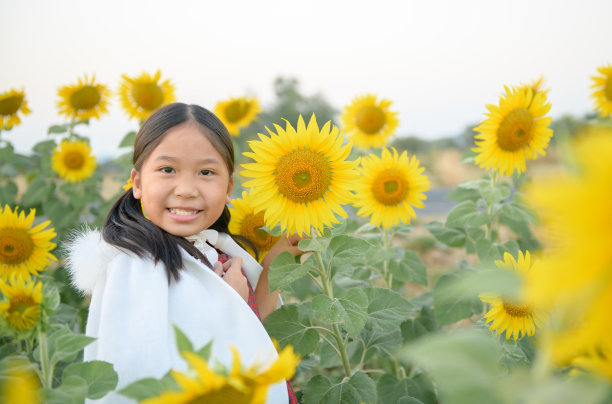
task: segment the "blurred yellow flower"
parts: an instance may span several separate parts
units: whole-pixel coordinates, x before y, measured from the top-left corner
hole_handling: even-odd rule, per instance
[[[16,370],[11,370],[5,371],[5,375],[0,382],[0,402],[3,404],[41,404],[42,402],[39,393],[41,385],[35,373],[30,370],[14,369]]]
[[[157,70],[153,76],[145,72],[136,77],[130,77],[126,75],[122,75],[122,81],[120,84],[119,92],[121,100],[121,105],[131,118],[135,117],[142,121],[146,120],[153,112],[162,107],[175,101],[174,87],[168,79],[161,81],[161,71]]]
[[[536,93],[541,92],[547,95],[549,91],[549,89],[544,89],[544,77],[542,76],[536,80],[533,81],[529,84],[520,84],[519,88],[524,90],[531,89],[532,92],[534,97]]]
[[[609,340],[603,343],[606,345],[588,348],[588,351],[583,354],[578,356],[572,360],[572,364],[579,373],[586,372],[598,375],[608,379],[608,381],[612,382],[612,342]]]
[[[323,226],[338,222],[334,214],[348,217],[341,205],[349,203],[352,199],[352,194],[357,178],[357,161],[347,161],[351,148],[351,144],[343,145],[343,136],[339,134],[339,129],[328,122],[319,130],[314,113],[307,127],[300,115],[296,131],[288,121],[286,131],[276,124],[277,135],[268,129],[270,137],[260,134],[260,141],[249,141],[251,151],[243,154],[256,162],[241,165],[245,170],[240,173],[244,176],[254,178],[242,184],[246,187],[253,187],[250,192],[253,198],[255,211],[266,209],[264,216],[267,227],[272,228],[280,223],[282,231],[310,234],[312,227],[322,232]]]
[[[370,223],[385,228],[391,228],[401,222],[409,223],[412,218],[416,218],[414,207],[423,209],[426,196],[423,192],[427,191],[430,187],[430,183],[427,177],[423,174],[424,168],[419,166],[419,162],[414,155],[410,160],[405,150],[400,156],[394,148],[390,149],[383,148],[381,158],[373,154],[365,156],[362,160],[360,169],[361,177],[356,189],[353,205],[359,208],[357,215],[362,216],[370,216]]]
[[[131,178],[128,178],[126,182],[122,187],[124,191],[127,191],[133,187]]]
[[[580,137],[574,148],[578,170],[570,174],[537,179],[527,190],[527,197],[533,204],[542,220],[542,238],[547,254],[538,271],[527,281],[527,297],[536,304],[549,305],[554,308],[552,336],[548,339],[550,354],[556,363],[566,362],[576,354],[600,345],[612,336],[612,323],[609,318],[612,305],[612,228],[612,188],[610,184],[612,173],[612,129],[600,127],[590,129]]]
[[[341,125],[348,138],[353,141],[355,146],[364,149],[383,147],[387,145],[389,139],[395,132],[399,124],[397,116],[398,112],[391,112],[389,109],[392,103],[390,100],[382,98],[377,102],[377,95],[369,94],[355,97],[350,105],[345,106],[343,113],[341,115]]]
[[[58,88],[58,95],[60,99],[57,103],[60,114],[70,119],[85,120],[93,118],[99,119],[102,114],[107,113],[108,99],[111,93],[106,86],[95,82],[95,75],[88,79],[86,74],[83,79],[79,78],[77,84],[68,85]]]
[[[245,97],[231,98],[229,100],[218,102],[215,107],[214,112],[224,124],[232,136],[240,136],[240,128],[247,127],[252,122],[257,119],[257,114],[261,112],[258,100],[254,97],[249,98]]]
[[[265,226],[264,215],[264,209],[256,213],[254,208],[255,202],[255,198],[250,194],[243,190],[242,198],[237,198],[232,200],[232,205],[229,209],[231,215],[231,219],[229,225],[229,229],[232,234],[243,236],[250,240],[255,246],[257,250],[260,262],[266,254],[277,241],[281,237],[273,236],[260,228]],[[250,253],[254,253],[247,243],[245,246]]]
[[[25,96],[24,90],[19,91],[14,89],[10,90],[0,94],[0,130],[9,130],[16,125],[21,124],[19,113],[26,115],[31,113]]]
[[[56,235],[54,228],[45,228],[52,222],[46,221],[32,227],[35,216],[35,209],[31,209],[26,218],[24,211],[19,212],[17,207],[14,211],[6,204],[2,210],[0,207],[0,278],[7,279],[13,276],[23,279],[28,278],[30,274],[37,275],[41,271],[52,261],[57,261],[56,257],[49,252],[57,246],[51,241]]]
[[[491,304],[491,308],[484,316],[487,323],[491,323],[489,327],[499,334],[505,332],[506,339],[510,339],[511,337],[515,340],[522,338],[524,335],[533,336],[535,332],[536,326],[541,328],[546,314],[541,310],[529,305],[522,304],[503,298],[499,294],[491,293],[483,293],[478,296],[482,301]],[[515,272],[524,279],[528,278],[533,271],[534,263],[532,263],[529,251],[526,251],[524,255],[519,251],[517,261],[512,255],[507,252],[504,255],[504,261],[496,260],[495,263],[498,268]]]
[[[95,157],[91,155],[91,148],[86,141],[73,141],[64,139],[59,146],[54,149],[54,153],[52,157],[51,164],[52,169],[63,179],[71,183],[79,182],[89,178],[93,175],[97,166]]]
[[[600,75],[591,76],[593,83],[590,88],[594,89],[592,96],[595,102],[595,109],[599,111],[600,115],[604,117],[612,117],[612,64],[608,63],[607,65],[602,66],[597,69]]]
[[[182,391],[166,391],[159,396],[144,400],[140,404],[179,404],[196,403],[219,404],[239,403],[250,404],[265,404],[269,386],[278,382],[291,378],[294,374],[300,359],[293,351],[292,346],[286,346],[284,350],[280,352],[276,361],[266,371],[261,371],[258,365],[254,365],[243,371],[238,350],[232,349],[233,359],[232,368],[228,375],[219,374],[212,370],[204,359],[194,353],[184,352],[183,354],[191,368],[197,373],[195,378],[179,372],[170,371]]]
[[[10,282],[6,281],[0,281],[0,289],[6,300],[0,301],[0,313],[12,328],[19,331],[27,331],[32,329],[39,323],[41,316],[42,290],[42,283],[30,279],[26,280],[13,277]]]
[[[538,154],[545,155],[545,150],[553,134],[552,130],[548,128],[553,118],[544,116],[549,111],[551,106],[547,101],[545,91],[539,91],[534,94],[531,88],[511,88],[505,87],[506,93],[500,97],[499,106],[491,105],[486,106],[489,112],[484,115],[489,116],[475,130],[476,147],[471,150],[478,153],[475,158],[476,164],[483,168],[497,170],[503,175],[510,176],[516,170],[519,174],[526,169],[526,159],[535,159]]]

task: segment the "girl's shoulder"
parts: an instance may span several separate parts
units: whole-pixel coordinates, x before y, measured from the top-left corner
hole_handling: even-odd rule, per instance
[[[91,294],[95,286],[97,281],[106,270],[110,262],[119,257],[129,256],[131,258],[138,258],[133,253],[124,250],[108,243],[103,239],[100,231],[95,229],[83,228],[84,229],[72,231],[62,248],[66,261],[66,267],[70,273],[73,286],[84,293]]]

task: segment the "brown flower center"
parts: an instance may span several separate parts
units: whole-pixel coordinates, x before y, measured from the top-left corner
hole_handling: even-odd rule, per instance
[[[381,173],[380,172],[373,182],[371,190],[374,197],[380,203],[387,206],[394,206],[399,204],[405,200],[409,190],[408,183],[402,174],[402,173],[392,168],[383,170]]]
[[[85,162],[85,156],[79,151],[69,151],[64,153],[63,157],[63,161],[65,166],[72,170],[77,170],[82,168]]]
[[[134,85],[131,90],[131,94],[136,104],[140,107],[146,110],[151,111],[158,109],[162,104],[164,100],[164,96],[162,88],[152,81],[148,83],[138,83]]]
[[[503,307],[506,313],[507,313],[511,316],[516,317],[527,317],[531,312],[528,306],[522,305],[516,305],[511,303],[503,302]]]
[[[497,131],[497,141],[500,148],[506,151],[514,152],[522,148],[532,140],[534,128],[534,119],[528,110],[524,108],[515,108],[501,122]]]
[[[26,295],[14,296],[10,301],[10,306],[6,314],[7,322],[14,328],[22,331],[33,328],[40,319],[40,305],[37,303],[30,297]]]
[[[612,102],[612,76],[608,77],[604,90],[605,97],[606,97],[608,101]]]
[[[356,116],[356,124],[359,129],[363,132],[369,135],[377,134],[384,126],[386,122],[386,118],[384,113],[379,107],[373,106],[363,106],[358,112]]]
[[[237,122],[244,118],[248,114],[251,105],[243,100],[237,100],[230,103],[225,109],[225,117],[229,123],[233,123]]]
[[[20,108],[23,101],[23,96],[17,95],[15,96],[11,96],[0,100],[0,115],[9,116],[15,114]]]
[[[261,211],[255,214],[248,214],[243,218],[241,228],[241,234],[253,242],[259,251],[260,252],[269,250],[280,237],[275,237],[260,228],[265,225],[264,218],[264,211]]]
[[[278,186],[279,192],[290,200],[298,203],[305,202],[311,202],[323,197],[327,191],[331,180],[331,169],[327,160],[321,154],[310,149],[299,149],[292,151],[281,157],[276,172],[276,179]]]
[[[30,236],[26,230],[22,229],[5,228],[0,230],[0,263],[7,265],[13,265],[25,262],[31,255],[34,249],[34,244]]]
[[[95,107],[100,103],[101,99],[101,94],[99,90],[94,86],[90,85],[85,85],[74,92],[70,96],[70,103],[74,109],[79,110],[87,110],[91,109]]]

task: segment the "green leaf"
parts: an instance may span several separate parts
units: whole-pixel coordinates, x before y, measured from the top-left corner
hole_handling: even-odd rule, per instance
[[[118,381],[118,375],[114,370],[112,364],[102,361],[91,361],[89,362],[72,363],[65,368],[62,378],[63,380],[72,376],[78,376],[84,379],[87,385],[87,391],[86,396],[91,399],[98,399],[103,397],[109,392],[115,389]]]
[[[401,330],[403,341],[408,342],[416,339],[424,335],[432,332],[438,329],[438,326],[436,322],[434,313],[431,307],[428,306],[424,306],[415,318],[407,320],[401,325]]]
[[[344,261],[353,262],[362,257],[367,249],[371,247],[371,244],[362,239],[345,235],[340,235],[332,238],[329,245],[332,255],[332,259],[334,263],[339,263]]]
[[[54,354],[55,360],[62,361],[74,356],[95,340],[94,338],[79,334],[74,334],[69,331],[58,336],[56,340],[55,339]]]
[[[511,193],[510,189],[507,184],[503,183],[498,184],[494,187],[490,187],[490,183],[481,183],[479,187],[480,193],[482,197],[487,203],[491,205],[495,203],[498,203],[509,197]]]
[[[427,286],[427,279],[426,266],[420,259],[417,254],[413,251],[406,250],[403,259],[400,261],[393,261],[389,262],[389,268],[394,278],[402,282],[412,282]]]
[[[349,334],[356,336],[365,324],[367,316],[367,297],[364,292],[358,289],[351,289],[343,298],[339,299],[336,298],[332,299],[325,295],[318,295],[313,298],[312,303],[313,314],[319,319],[324,322],[332,324],[342,324]]]
[[[360,398],[360,403],[364,403],[368,404],[372,403],[376,403],[377,396],[376,391],[376,385],[374,381],[364,372],[358,371],[352,375],[348,383],[356,389],[359,394]]]
[[[52,195],[55,189],[55,183],[46,182],[44,178],[38,177],[29,184],[27,189],[21,199],[21,204],[27,206],[32,206],[38,204]]]
[[[346,316],[343,308],[335,297],[333,300],[326,295],[319,294],[312,299],[312,307],[315,317],[324,322],[332,324],[338,324],[342,322]]]
[[[8,373],[19,372],[25,372],[36,369],[37,365],[32,362],[24,355],[16,354],[18,355],[10,355],[3,358],[0,362],[0,377],[4,376]]]
[[[178,352],[183,356],[183,352],[185,351],[189,352],[193,352],[194,350],[192,342],[189,339],[175,324],[173,327],[175,332],[175,336],[177,347]]]
[[[155,397],[161,395],[164,390],[161,382],[153,378],[146,378],[135,381],[117,392],[126,397],[134,399],[139,402],[148,398]]]
[[[87,397],[88,390],[88,386],[87,382],[84,378],[77,374],[72,374],[62,378],[62,384],[56,389],[64,393],[72,399],[83,400]]]
[[[299,305],[295,304],[284,305],[280,308],[269,315],[264,324],[266,329],[271,336],[275,338],[282,347],[288,344],[293,345],[294,349],[302,356],[306,356],[314,351],[318,345],[319,341],[319,337],[318,332],[310,327],[309,308],[307,303],[303,303]]]
[[[315,237],[317,238],[305,239],[300,240],[298,244],[298,248],[302,251],[316,251],[321,252],[326,251],[330,243],[331,239],[327,238],[319,237]]]
[[[4,186],[0,187],[0,200],[3,204],[7,203],[13,205],[18,192],[18,188],[15,182],[9,180]]]
[[[535,215],[530,212],[529,208],[525,205],[516,201],[511,202],[503,205],[500,212],[500,216],[504,219],[509,219],[509,220],[526,222],[535,223]]]
[[[468,227],[466,226],[477,227],[489,223],[490,219],[489,215],[485,212],[480,211],[476,208],[476,204],[472,201],[464,201],[452,209],[448,214],[445,225],[447,227]]]
[[[433,221],[425,225],[425,226],[430,233],[438,240],[446,245],[450,247],[460,247],[464,245],[466,239],[466,235],[462,229],[444,227],[443,223],[439,221]]]
[[[55,140],[50,139],[52,140],[48,140],[42,141],[36,144],[32,147],[32,150],[40,154],[49,154],[53,151],[56,146]]]
[[[463,272],[450,272],[441,276],[433,289],[434,311],[436,321],[440,326],[451,324],[471,316],[482,311],[482,303],[475,295],[461,293],[462,289],[457,289],[455,285],[467,275]]]
[[[390,331],[376,329],[364,328],[359,335],[359,340],[368,351],[377,351],[383,356],[391,356],[396,354],[398,349],[401,347],[402,339],[401,334],[399,329],[395,329]]]
[[[53,125],[48,128],[48,135],[53,134],[59,134],[66,133],[68,129],[67,126],[68,125]]]
[[[405,399],[412,399],[418,401],[411,401],[416,403],[433,404],[437,403],[435,390],[430,381],[420,374],[412,378],[402,378],[401,380],[392,374],[386,373],[378,380],[377,388],[378,394],[378,399],[380,403],[399,403],[403,397],[404,402],[411,403]]]
[[[210,340],[210,341],[197,351],[196,352],[198,355],[208,361],[210,357],[212,350],[213,340]]]
[[[382,288],[367,288],[364,290],[368,299],[368,314],[367,323],[370,328],[374,329],[378,328],[382,330],[390,331],[398,328],[402,322],[409,318],[413,310],[413,305],[402,296],[394,291]]]
[[[134,131],[130,131],[124,136],[119,145],[120,148],[125,147],[133,147],[134,145],[135,138],[137,133]]]
[[[321,375],[315,375],[308,383],[305,390],[303,398],[305,404],[327,404],[350,403],[371,403],[376,402],[368,400],[373,396],[369,392],[370,383],[362,388],[363,392],[367,394],[363,399],[359,390],[354,385],[365,380],[361,377],[351,383],[352,378],[337,384],[332,384],[330,380],[325,376]]]
[[[393,230],[394,233],[404,235],[408,235],[413,231],[415,227],[411,225],[403,224],[401,224],[394,227]]]
[[[0,162],[5,163],[10,163],[13,161],[14,155],[14,148],[9,142],[5,147],[1,147],[0,150]]]
[[[463,331],[450,334],[440,334],[421,339],[407,346],[401,358],[426,370],[440,392],[440,402],[469,403],[484,402],[488,403],[503,402],[497,392],[496,386],[501,380],[499,373],[499,358],[501,354],[501,350],[494,337],[487,333],[472,331]]]
[[[310,269],[309,265],[296,262],[295,257],[290,253],[285,251],[278,255],[271,263],[268,276],[269,278],[269,286],[270,290],[280,289],[288,285],[294,281],[306,275]]]

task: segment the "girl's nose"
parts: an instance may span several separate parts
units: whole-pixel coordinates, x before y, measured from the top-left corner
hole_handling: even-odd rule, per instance
[[[186,198],[193,197],[197,196],[197,188],[195,182],[190,178],[180,178],[177,183],[174,190],[175,195],[181,197]]]

